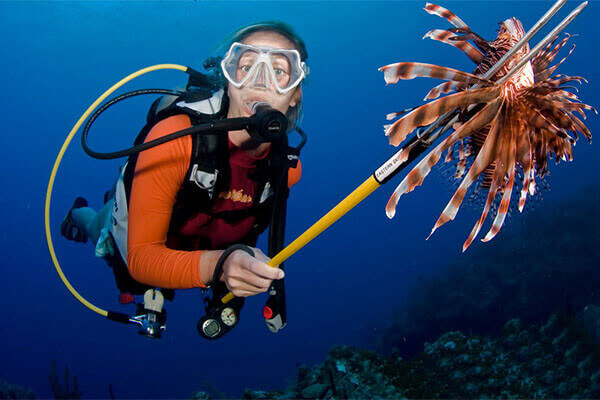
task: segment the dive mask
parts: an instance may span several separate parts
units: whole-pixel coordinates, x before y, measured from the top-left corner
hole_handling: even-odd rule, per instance
[[[307,67],[301,60],[299,52],[294,49],[281,49],[266,47],[259,47],[238,42],[234,42],[222,61],[221,65],[224,75],[233,86],[239,88],[249,83],[254,86],[267,88],[269,78],[279,94],[284,94],[297,87],[307,73]]]

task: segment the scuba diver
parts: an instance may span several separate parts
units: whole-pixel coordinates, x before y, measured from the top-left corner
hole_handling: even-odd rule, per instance
[[[113,270],[122,304],[135,302],[133,295],[143,294],[149,288],[160,288],[165,298],[172,300],[174,289],[211,288],[213,300],[205,299],[207,313],[219,313],[218,297],[230,291],[236,296],[233,307],[238,318],[245,297],[269,291],[270,297],[262,313],[273,333],[285,326],[284,270],[267,266],[269,258],[255,246],[259,235],[269,227],[269,254],[273,257],[283,246],[283,232],[285,228],[285,205],[289,190],[300,178],[299,150],[289,146],[286,134],[270,141],[262,141],[244,129],[215,132],[211,135],[187,135],[129,156],[114,189],[105,194],[103,207],[98,211],[92,209],[84,198],[78,197],[62,222],[61,233],[65,238],[78,242],[93,242],[97,257],[104,257]],[[281,22],[267,22],[247,26],[234,34],[224,58],[209,65],[219,78],[209,91],[206,87],[190,88],[181,96],[164,96],[152,104],[146,125],[134,144],[144,143],[210,121],[254,116],[262,106],[281,111],[288,119],[287,133],[297,129],[302,108],[302,83],[308,72],[305,62],[308,56],[304,42],[288,25]],[[207,328],[205,338],[217,338],[233,325],[223,318],[220,332]]]

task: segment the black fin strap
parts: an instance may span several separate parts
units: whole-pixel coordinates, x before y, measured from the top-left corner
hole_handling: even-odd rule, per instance
[[[252,249],[248,246],[241,244],[236,244],[227,248],[222,254],[217,262],[216,266],[214,270],[213,278],[211,282],[211,286],[218,282],[223,268],[224,263],[229,255],[235,251],[240,250],[244,251],[254,257],[254,253]]]

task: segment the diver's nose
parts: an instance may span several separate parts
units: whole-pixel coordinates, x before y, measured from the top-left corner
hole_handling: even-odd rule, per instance
[[[253,85],[254,87],[263,88],[267,88],[268,82],[268,77],[266,65],[263,63],[259,64],[257,70],[255,77],[253,81]]]

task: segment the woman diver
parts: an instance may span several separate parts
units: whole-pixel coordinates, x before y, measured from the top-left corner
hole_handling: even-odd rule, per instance
[[[221,165],[210,175],[193,168],[194,141],[191,136],[185,136],[139,153],[131,167],[132,157],[128,163],[132,178],[127,196],[120,192],[119,185],[123,186],[123,174],[111,196],[105,196],[105,206],[98,212],[89,207],[85,198],[77,198],[61,225],[61,234],[69,240],[85,242],[89,239],[95,244],[97,256],[105,257],[114,270],[120,266],[121,274],[129,275],[138,284],[168,289],[204,288],[222,281],[235,296],[246,297],[267,291],[274,280],[284,278],[283,270],[266,265],[269,259],[258,248],[251,248],[254,254],[237,249],[222,257],[225,249],[238,242],[255,247],[257,237],[268,225],[261,213],[259,205],[269,194],[269,183],[263,178],[275,150],[273,144],[256,141],[246,130],[228,131],[225,147],[219,154],[225,154],[225,166]],[[302,107],[302,82],[307,73],[305,44],[288,25],[279,21],[251,25],[240,30],[233,36],[229,49],[221,63],[224,87],[208,99],[180,104],[165,118],[160,120],[151,127],[143,140],[147,142],[194,125],[195,120],[189,113],[177,112],[187,107],[206,114],[207,107],[216,118],[248,117],[254,114],[256,104],[264,104],[286,115],[289,121],[288,131],[296,127]],[[204,200],[192,204],[187,198],[199,199],[186,193],[191,174],[199,187],[204,181]],[[299,180],[301,167],[286,169],[287,189]],[[122,290],[120,301],[126,303],[130,294]],[[215,274],[215,267],[220,263],[221,273]]]

